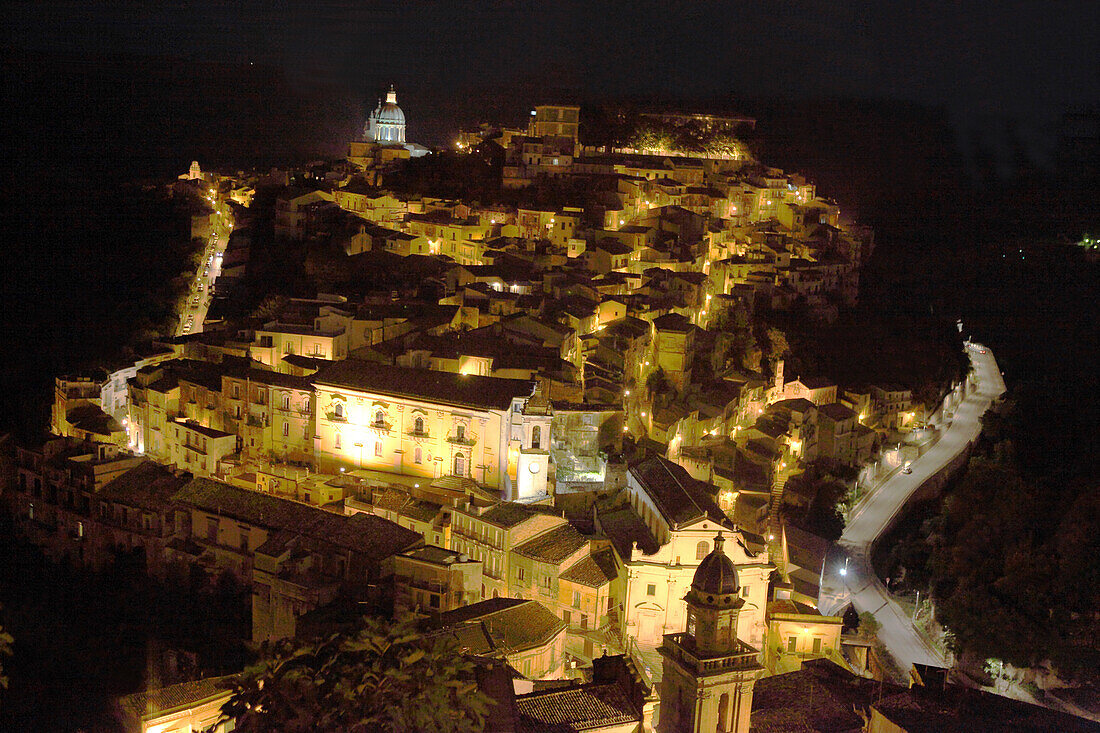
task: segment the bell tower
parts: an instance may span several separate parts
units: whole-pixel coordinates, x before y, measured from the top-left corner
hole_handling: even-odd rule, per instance
[[[759,651],[736,636],[738,614],[744,604],[734,563],[724,552],[724,537],[719,530],[712,552],[698,565],[690,590],[684,599],[687,606],[687,628],[685,632],[665,635],[659,651],[665,661],[661,684],[658,730],[662,733],[749,733],[753,686],[764,670],[758,660]]]

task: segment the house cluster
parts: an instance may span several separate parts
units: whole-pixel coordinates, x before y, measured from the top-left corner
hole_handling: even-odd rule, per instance
[[[20,532],[58,561],[99,569],[125,552],[140,559],[151,575],[229,574],[250,588],[254,641],[291,637],[312,612],[344,602],[419,613],[434,633],[451,633],[469,653],[494,661],[483,674],[511,715],[508,730],[640,730],[658,720],[661,730],[747,730],[754,685],[820,657],[857,676],[872,672],[866,648],[841,634],[842,619],[817,612],[817,576],[828,547],[808,533],[777,523],[779,503],[795,500],[801,467],[821,457],[855,468],[872,457],[889,434],[914,428],[924,417],[908,390],[886,386],[844,388],[818,376],[785,377],[783,360],[765,357],[749,326],[755,317],[781,309],[828,321],[857,299],[860,267],[874,246],[870,230],[842,221],[838,207],[800,177],[760,165],[744,154],[701,157],[596,151],[580,145],[578,106],[536,106],[526,131],[487,128],[459,139],[458,150],[501,160],[502,186],[521,194],[548,184],[585,193],[554,205],[404,196],[383,187],[393,162],[418,151],[405,142],[405,118],[391,89],[345,164],[308,172],[309,186],[281,171],[250,180],[193,171],[175,185],[213,185],[236,218],[206,321],[198,332],[160,342],[111,371],[57,377],[49,439],[18,449],[6,501]],[[227,320],[218,304],[248,269],[252,194],[274,188],[274,236],[336,250],[349,272],[398,267],[414,275],[382,293],[335,287],[312,298],[282,298],[247,320]]]

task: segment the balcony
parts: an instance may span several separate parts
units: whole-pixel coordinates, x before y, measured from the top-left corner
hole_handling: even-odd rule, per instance
[[[662,647],[668,652],[669,656],[697,673],[705,675],[714,674],[728,671],[743,670],[747,671],[760,668],[757,658],[758,652],[743,641],[738,640],[733,651],[723,654],[707,654],[696,649],[694,637],[686,632],[666,635]]]
[[[446,441],[452,444],[466,446],[474,446],[477,442],[477,436],[465,434],[461,436],[455,435],[446,437]]]

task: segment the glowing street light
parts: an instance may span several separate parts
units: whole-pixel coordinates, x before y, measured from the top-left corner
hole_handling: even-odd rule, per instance
[[[844,566],[839,569],[839,574],[844,578],[847,574],[848,570],[849,558],[845,558]]]

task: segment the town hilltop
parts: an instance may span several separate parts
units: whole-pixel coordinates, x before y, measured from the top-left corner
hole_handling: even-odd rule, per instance
[[[939,729],[1008,727],[1026,718],[1034,729],[1078,730],[1069,717],[947,684],[944,671],[921,663],[896,673],[873,634],[829,600],[824,575],[833,544],[804,521],[837,484],[828,511],[910,468],[946,426],[962,392],[926,405],[896,384],[837,384],[826,374],[792,374],[779,318],[829,324],[858,301],[861,269],[875,246],[872,230],[849,219],[809,181],[756,160],[754,119],[732,114],[642,113],[598,145],[582,138],[581,106],[534,106],[526,129],[489,124],[461,133],[446,152],[407,141],[407,119],[391,86],[342,160],[256,174],[222,175],[194,165],[169,187],[193,204],[192,233],[205,247],[174,332],[143,346],[114,370],[57,376],[48,439],[16,448],[14,478],[4,495],[19,532],[54,561],[100,572],[125,553],[158,580],[231,578],[249,589],[252,642],[310,635],[340,615],[415,613],[427,634],[450,633],[479,664],[478,685],[498,705],[489,730],[722,731],[871,730],[921,730],[917,718]],[[216,725],[229,691],[210,678],[168,680],[119,701],[127,729]]]

